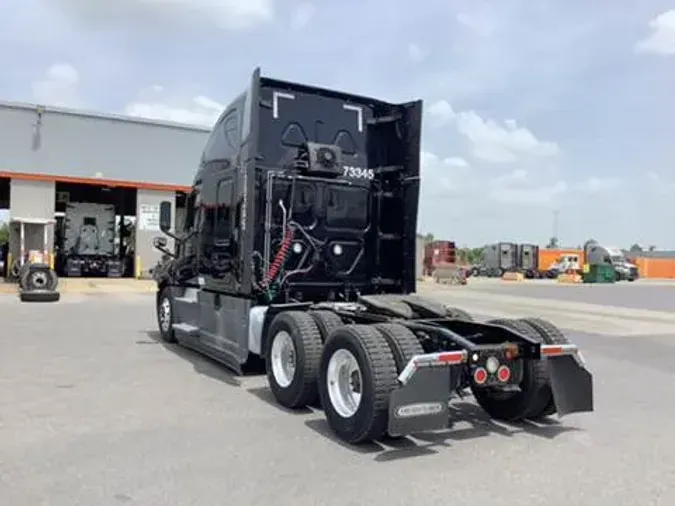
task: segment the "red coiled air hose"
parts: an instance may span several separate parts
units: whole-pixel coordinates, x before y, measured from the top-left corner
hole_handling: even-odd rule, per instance
[[[262,286],[268,286],[273,281],[274,281],[286,260],[293,239],[294,233],[292,228],[288,227],[279,249],[265,277],[262,282]]]

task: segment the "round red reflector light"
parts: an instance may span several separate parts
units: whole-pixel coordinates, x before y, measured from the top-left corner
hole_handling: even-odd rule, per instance
[[[482,368],[477,368],[474,372],[473,376],[475,383],[480,384],[484,384],[487,380],[488,374],[486,370],[485,369],[481,367]]]
[[[510,379],[511,373],[510,369],[506,366],[501,366],[498,370],[497,374],[498,378],[501,382],[506,382]]]

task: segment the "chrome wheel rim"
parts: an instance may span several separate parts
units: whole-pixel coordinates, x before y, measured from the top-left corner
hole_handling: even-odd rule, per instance
[[[326,379],[328,392],[331,404],[337,413],[344,418],[350,418],[356,413],[360,405],[362,396],[362,374],[356,358],[349,350],[343,349],[338,349],[331,357],[328,364]]]
[[[165,333],[169,332],[171,325],[171,305],[170,301],[168,297],[163,297],[160,307],[160,312],[159,316],[161,329]]]
[[[47,277],[45,273],[41,271],[34,271],[31,276],[32,284],[36,287],[40,289],[43,289],[47,284]]]
[[[271,353],[271,363],[273,376],[277,384],[283,388],[287,388],[293,381],[296,369],[296,350],[292,338],[288,332],[282,330],[275,335],[273,339]]]

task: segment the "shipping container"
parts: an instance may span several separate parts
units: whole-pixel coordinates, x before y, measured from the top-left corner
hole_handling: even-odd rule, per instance
[[[675,259],[669,258],[656,258],[630,257],[631,261],[637,265],[640,277],[642,278],[661,279],[675,279]]]
[[[432,268],[440,264],[456,264],[456,246],[454,241],[432,241],[426,245],[425,253],[425,257],[427,260],[427,264]]]

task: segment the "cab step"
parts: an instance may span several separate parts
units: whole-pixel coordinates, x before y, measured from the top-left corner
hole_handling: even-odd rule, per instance
[[[172,326],[175,332],[182,337],[192,338],[193,339],[198,337],[199,333],[199,329],[197,326],[186,323],[174,323]]]

